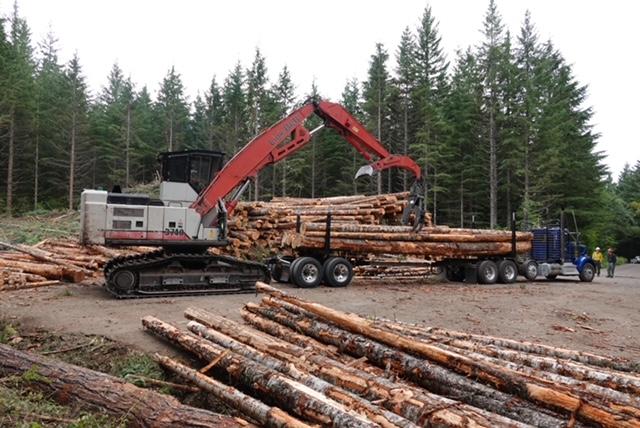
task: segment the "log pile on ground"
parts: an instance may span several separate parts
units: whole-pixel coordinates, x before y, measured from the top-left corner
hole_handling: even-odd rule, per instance
[[[351,254],[391,254],[416,256],[434,260],[445,258],[456,258],[506,255],[511,253],[512,246],[511,242],[512,236],[511,231],[464,229],[450,228],[446,226],[427,226],[415,233],[410,226],[337,224],[331,225],[331,249],[347,252]],[[324,248],[325,243],[326,223],[304,223],[299,232],[293,231],[287,232],[282,240],[284,246],[289,246],[295,250]],[[527,232],[516,232],[516,253],[525,253],[531,251],[532,234]]]
[[[32,288],[59,284],[62,280],[78,283],[84,280],[101,276],[101,270],[104,264],[113,257],[149,251],[151,249],[142,247],[115,249],[97,245],[89,246],[82,246],[75,240],[45,240],[33,246],[0,242],[0,248],[9,251],[0,251],[0,291],[5,290]]]
[[[285,232],[295,231],[298,215],[302,223],[326,224],[327,213],[331,212],[333,224],[367,225],[398,224],[407,201],[408,192],[370,196],[359,195],[322,198],[299,198],[279,197],[267,202],[242,202],[238,204],[229,222],[230,254],[239,257],[245,257],[259,247],[269,253],[280,253],[291,249],[286,245],[281,249],[282,237]],[[430,215],[425,220],[430,225]]]
[[[627,361],[542,345],[382,320],[365,319],[291,296],[259,282],[258,290],[269,295],[259,304],[248,303],[241,311],[244,325],[201,309],[190,308],[185,311],[188,332],[149,315],[141,321],[147,331],[198,357],[202,364],[194,369],[168,357],[156,355],[157,361],[164,367],[244,413],[250,419],[264,426],[302,426],[306,424],[339,427],[521,427],[530,426],[553,427],[569,426],[640,427],[640,377],[636,367]]]

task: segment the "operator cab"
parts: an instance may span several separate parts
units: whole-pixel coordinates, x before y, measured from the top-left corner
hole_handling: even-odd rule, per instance
[[[164,152],[158,156],[161,166],[161,172],[162,182],[160,188],[160,198],[167,206],[188,206],[197,198],[198,194],[204,190],[224,165],[224,153],[219,151],[199,150],[188,150],[177,152]]]

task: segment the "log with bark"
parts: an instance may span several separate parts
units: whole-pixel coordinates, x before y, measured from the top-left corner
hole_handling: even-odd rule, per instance
[[[329,426],[340,427],[372,427],[377,426],[374,422],[352,411],[341,404],[284,375],[257,362],[248,359],[234,352],[225,352],[225,349],[195,335],[181,331],[173,326],[153,317],[147,316],[142,321],[144,327],[149,331],[170,341],[195,354],[200,358],[207,361],[220,357],[217,366],[224,369],[226,375],[235,383],[240,384],[258,394],[266,395],[280,407],[297,415],[313,422]]]
[[[348,314],[286,294],[266,284],[257,283],[258,290],[275,296],[289,303],[294,304],[324,319],[345,330],[397,349],[416,355],[463,376],[474,378],[500,391],[511,393],[525,400],[535,403],[539,403],[551,409],[575,415],[586,423],[596,423],[610,427],[640,427],[640,419],[634,415],[630,415],[618,403],[608,403],[592,402],[579,391],[538,378],[526,375],[508,368],[484,361],[474,360],[463,354],[440,348],[432,344],[420,341],[376,327],[373,323],[354,314]]]
[[[189,330],[210,341],[270,368],[286,375],[292,379],[365,416],[372,421],[384,426],[404,428],[418,428],[415,424],[405,418],[374,405],[352,393],[342,388],[317,377],[308,371],[302,370],[297,366],[304,366],[303,361],[293,361],[289,359],[288,364],[263,352],[264,348],[260,349],[246,345],[225,334],[197,322],[192,321],[187,326]],[[240,328],[241,336],[252,333],[245,327],[236,326],[235,328]]]
[[[278,427],[305,428],[310,426],[290,416],[290,415],[278,408],[269,406],[241,392],[234,388],[219,382],[166,356],[155,354],[154,358],[162,367],[175,373],[181,377],[193,383],[211,394],[231,407],[237,409],[250,418],[263,425],[269,427]]]
[[[237,427],[248,426],[247,422],[201,409],[181,404],[176,398],[138,387],[123,380],[96,371],[57,361],[30,353],[19,351],[6,345],[0,344],[0,372],[3,376],[16,375],[21,377],[21,382],[28,382],[28,386],[43,391],[62,403],[74,402],[88,407],[100,409],[111,415],[127,419],[129,426],[142,427],[191,427],[195,428],[212,427]],[[33,376],[21,376],[26,372],[37,374]]]
[[[362,396],[420,425],[429,426],[443,425],[454,427],[464,426],[471,423],[479,427],[522,426],[515,421],[433,394],[429,394],[405,384],[391,381],[380,375],[374,375],[318,353],[310,353],[304,349],[278,338],[266,336],[232,321],[198,309],[190,308],[185,311],[187,318],[199,320],[213,329],[208,329],[197,323],[189,323],[189,329],[219,344],[222,337],[220,333],[227,334],[240,342],[288,363],[285,367],[297,366],[324,379],[328,382]],[[368,409],[366,414],[378,423],[390,422],[398,426],[409,426],[402,420],[390,417],[388,413],[377,415],[375,410]],[[243,318],[255,326],[266,326],[273,331],[275,324],[247,312],[243,312]],[[322,392],[337,400],[343,392],[338,389],[336,395],[331,393],[331,387],[323,387]],[[290,332],[280,328],[279,336],[289,337]],[[350,405],[352,409],[362,404],[362,399]]]

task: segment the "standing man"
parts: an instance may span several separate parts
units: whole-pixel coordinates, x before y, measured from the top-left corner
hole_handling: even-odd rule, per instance
[[[592,259],[594,260],[596,269],[597,276],[600,276],[601,269],[601,265],[604,258],[604,256],[602,252],[601,251],[600,247],[596,247],[595,250],[592,255]]]
[[[615,253],[613,248],[609,248],[608,251],[608,257],[607,255],[608,262],[607,277],[613,278],[614,277],[616,262],[617,264],[617,257]]]

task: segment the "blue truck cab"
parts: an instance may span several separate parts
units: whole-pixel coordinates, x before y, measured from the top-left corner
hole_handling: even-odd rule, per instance
[[[531,259],[538,264],[538,274],[552,280],[559,276],[578,276],[582,282],[591,282],[595,275],[595,264],[592,258],[588,255],[586,246],[579,243],[578,234],[562,227],[547,227],[532,229],[533,237]]]

